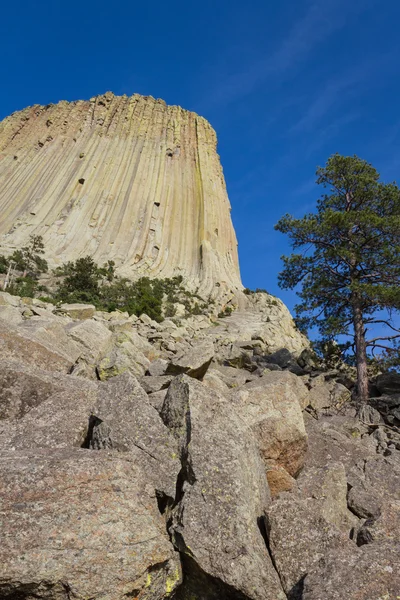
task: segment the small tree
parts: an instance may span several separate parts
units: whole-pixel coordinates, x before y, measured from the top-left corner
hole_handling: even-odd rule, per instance
[[[329,191],[318,200],[316,214],[307,214],[300,220],[286,214],[274,228],[290,236],[293,249],[301,249],[302,253],[293,254],[289,257],[283,257],[284,269],[278,277],[281,288],[292,289],[301,284],[299,295],[302,301],[296,308],[297,315],[302,315],[298,322],[304,329],[317,326],[324,340],[332,340],[341,335],[349,335],[355,350],[359,399],[365,401],[368,397],[367,347],[382,349],[392,356],[396,349],[396,341],[400,336],[400,330],[393,320],[393,313],[400,308],[400,191],[395,183],[384,184],[379,181],[379,174],[371,165],[355,156],[346,158],[337,154],[329,158],[325,167],[317,169],[317,182]],[[388,328],[388,335],[380,335],[367,339],[367,332],[373,324]]]
[[[20,250],[16,250],[10,258],[15,264],[17,269],[24,272],[24,276],[28,273],[36,277],[42,273],[47,272],[48,268],[47,262],[43,257],[45,250],[42,236],[32,235],[31,234],[28,245],[24,247]]]
[[[66,275],[57,292],[56,298],[65,302],[91,302],[96,304],[99,300],[100,291],[99,284],[100,275],[98,267],[90,256],[77,259],[75,262],[68,262],[59,272]]]

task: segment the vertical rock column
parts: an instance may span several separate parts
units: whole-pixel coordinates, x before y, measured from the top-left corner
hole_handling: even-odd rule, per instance
[[[121,275],[132,277],[143,275],[166,277],[182,274],[187,282],[205,294],[218,292],[218,284],[224,289],[241,289],[236,238],[230,216],[230,205],[216,145],[216,134],[206,119],[176,106],[168,106],[161,100],[137,95],[117,97],[108,92],[89,101],[61,102],[56,105],[34,106],[13,114],[0,123],[0,251],[7,253],[25,244],[31,234],[42,235],[50,264],[56,265],[89,254],[100,264],[114,259]]]

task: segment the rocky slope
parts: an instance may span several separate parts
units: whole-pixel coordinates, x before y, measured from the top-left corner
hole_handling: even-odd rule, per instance
[[[44,106],[36,105],[16,113],[0,122],[0,252],[7,253],[24,245],[31,234],[42,235],[51,266],[89,254],[100,264],[114,259],[121,275],[132,277],[144,274],[156,277],[168,277],[181,274],[192,287],[200,285],[202,294],[217,293],[216,285],[228,289],[241,289],[236,240],[230,217],[230,206],[216,146],[216,134],[206,120],[177,106],[168,106],[161,100],[137,95],[119,97],[107,93],[90,100]]]
[[[255,294],[247,311],[238,311],[214,324],[206,315],[156,323],[144,315],[139,318],[120,313],[102,313],[89,306],[64,306],[60,310],[36,300],[22,299],[2,293],[0,297],[0,512],[3,519],[0,552],[0,598],[24,600],[120,600],[128,598],[156,600],[397,600],[400,589],[400,376],[386,374],[375,381],[375,397],[358,418],[351,402],[352,375],[320,366],[288,319],[282,304],[265,294]]]

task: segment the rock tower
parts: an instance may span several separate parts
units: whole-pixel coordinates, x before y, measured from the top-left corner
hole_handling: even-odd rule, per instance
[[[134,278],[140,276],[167,277],[182,274],[191,287],[199,287],[203,293],[217,293],[219,287],[228,290],[241,289],[236,238],[230,216],[230,205],[216,145],[216,133],[204,118],[176,106],[167,106],[164,101],[138,95],[118,97],[110,92],[87,101],[65,102],[44,106],[36,105],[13,114],[0,123],[0,251],[6,254],[25,244],[31,234],[42,235],[47,256],[52,266],[90,254],[99,265],[113,259],[120,275]]]

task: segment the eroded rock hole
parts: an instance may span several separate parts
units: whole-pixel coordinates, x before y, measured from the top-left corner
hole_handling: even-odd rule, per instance
[[[101,419],[100,419],[93,415],[91,415],[89,419],[88,430],[84,441],[82,445],[81,444],[81,448],[87,449],[91,449],[92,447],[92,443],[93,435],[95,428],[101,424],[102,423]]]

